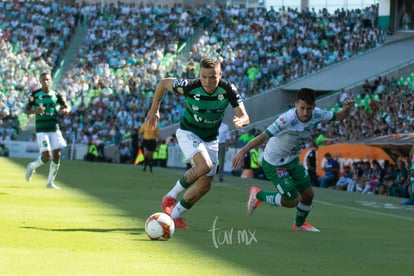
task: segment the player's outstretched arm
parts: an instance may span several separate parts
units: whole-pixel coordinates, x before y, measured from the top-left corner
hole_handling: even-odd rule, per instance
[[[237,107],[233,109],[236,115],[233,118],[233,124],[234,124],[236,128],[241,128],[248,125],[250,123],[250,119],[248,114],[243,103],[239,103],[241,104]]]
[[[147,122],[149,127],[151,128],[155,128],[158,120],[160,119],[160,115],[159,112],[161,101],[166,91],[168,90],[172,91],[172,85],[175,78],[165,78],[161,80],[160,80],[156,88],[153,98],[152,104],[150,109],[147,114],[146,121]]]
[[[343,104],[343,108],[336,113],[336,120],[340,121],[348,117],[352,108],[354,105],[354,101],[351,99],[346,99]]]
[[[265,133],[267,132],[262,132],[262,133],[249,142],[238,151],[233,158],[232,163],[233,168],[237,169],[238,168],[243,164],[245,154],[251,150],[251,149],[263,144],[270,137]]]

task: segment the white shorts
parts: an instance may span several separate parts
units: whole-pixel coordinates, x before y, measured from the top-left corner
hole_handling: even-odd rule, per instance
[[[218,155],[218,151],[219,147],[218,140],[216,140],[209,142],[204,141],[199,137],[195,134],[189,131],[178,128],[176,132],[177,141],[183,153],[186,160],[187,161],[191,160],[194,155],[198,152],[205,151],[207,152],[213,164],[213,169],[206,175],[210,176],[214,176],[216,172]]]
[[[60,130],[58,130],[54,132],[42,132],[36,133],[38,146],[40,152],[49,151],[49,152],[57,149],[61,149],[63,148],[67,145],[65,140]]]

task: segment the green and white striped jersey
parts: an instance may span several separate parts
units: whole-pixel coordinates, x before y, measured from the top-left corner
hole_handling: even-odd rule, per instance
[[[35,114],[36,132],[53,132],[59,129],[59,125],[57,109],[57,105],[66,106],[66,102],[60,94],[52,90],[49,91],[49,93],[45,92],[41,89],[32,92],[29,98],[29,107],[36,109],[40,106],[43,105],[46,111],[42,114]]]
[[[224,80],[221,79],[215,92],[211,94],[206,93],[202,87],[200,79],[176,79],[173,84],[173,91],[182,94],[186,97],[186,108],[180,124],[181,129],[190,131],[198,136],[206,142],[216,140],[218,135],[218,130],[223,119],[226,108],[230,104],[233,108],[238,107],[242,100],[242,99],[235,86]]]

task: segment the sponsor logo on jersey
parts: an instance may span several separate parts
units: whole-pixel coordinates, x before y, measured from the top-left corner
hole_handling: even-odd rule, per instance
[[[285,168],[277,168],[276,171],[277,176],[280,177],[284,177],[289,176],[289,173],[287,169]]]
[[[174,87],[184,87],[188,86],[188,81],[185,79],[176,79],[173,84]]]
[[[199,115],[194,114],[193,116],[194,120],[198,122],[202,122],[203,120],[204,119],[198,116]]]

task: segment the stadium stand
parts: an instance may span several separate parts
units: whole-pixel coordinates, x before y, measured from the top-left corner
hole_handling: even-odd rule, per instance
[[[119,132],[127,138],[131,129],[139,127],[143,121],[157,80],[166,75],[190,77],[197,74],[198,62],[203,55],[215,55],[222,59],[225,78],[238,84],[241,92],[251,106],[268,102],[257,96],[269,97],[273,93],[314,77],[365,57],[365,53],[381,48],[388,37],[372,23],[370,28],[362,24],[362,12],[358,10],[340,11],[330,14],[288,9],[278,11],[237,7],[226,9],[203,7],[193,13],[178,5],[171,7],[148,5],[137,6],[120,4],[107,6],[101,11],[98,5],[68,5],[36,3],[28,2],[15,7],[13,3],[2,2],[2,36],[0,53],[28,70],[9,70],[3,64],[2,69],[4,73],[19,71],[9,78],[2,78],[0,84],[3,91],[1,102],[3,125],[11,122],[18,134],[27,125],[27,133],[31,134],[30,123],[26,123],[27,117],[18,115],[27,96],[27,92],[37,87],[36,74],[43,70],[60,71],[57,89],[65,92],[73,107],[73,114],[64,119],[63,130],[69,143],[88,143],[88,136],[101,139],[108,145],[115,143],[114,135]],[[169,126],[177,122],[182,114],[185,103],[178,97],[169,93],[163,103],[163,118],[160,123],[165,137],[171,134]],[[21,18],[42,19],[44,14],[60,16],[60,20],[44,21],[51,36],[44,36],[37,48],[48,49],[39,57],[30,42],[36,40],[36,34],[41,34],[34,22],[19,25]],[[70,44],[71,39],[83,29],[85,34],[83,41]],[[66,60],[68,46],[76,48],[73,60]],[[363,10],[376,16],[378,12],[375,5]],[[16,46],[22,45],[31,51],[16,51]],[[125,108],[126,117],[118,117],[121,107]],[[22,37],[20,28],[25,28],[28,38]],[[339,83],[319,79],[319,85],[327,83]],[[215,19],[206,24],[206,15]],[[63,68],[59,62],[62,58],[65,62]],[[349,91],[356,96],[360,91]],[[358,87],[358,82],[354,80],[353,85]],[[332,104],[333,110],[340,107]]]

